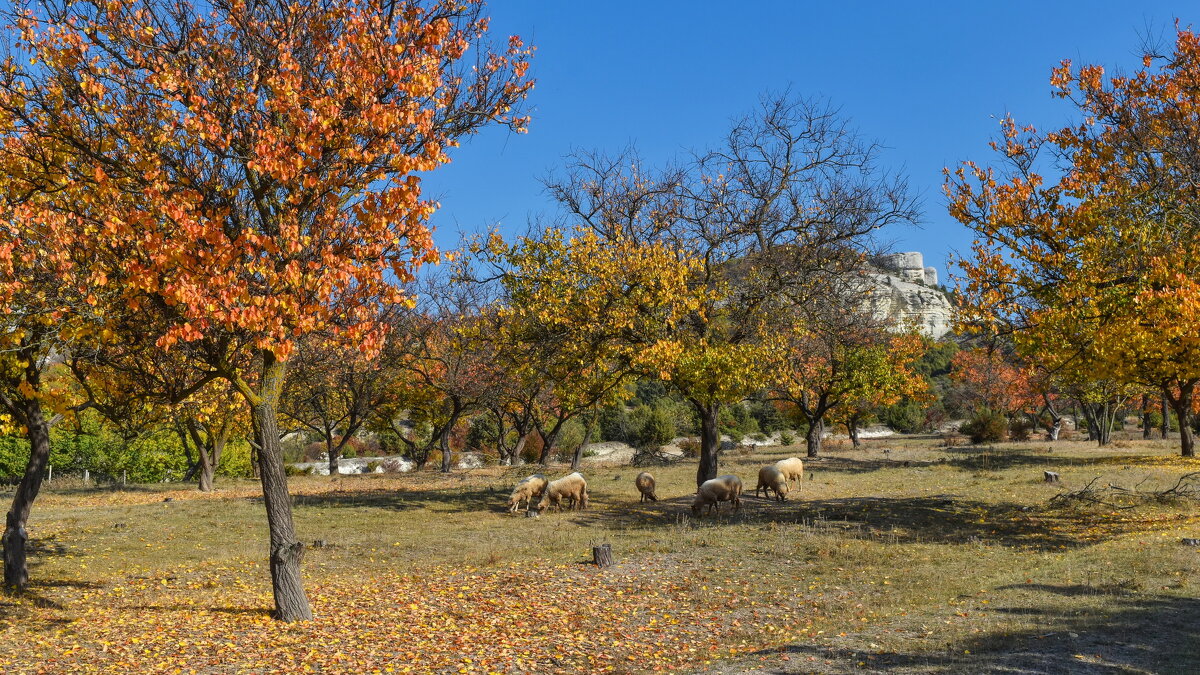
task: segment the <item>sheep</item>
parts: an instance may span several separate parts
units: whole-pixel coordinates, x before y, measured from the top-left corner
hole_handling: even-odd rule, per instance
[[[548,484],[537,507],[538,512],[544,512],[549,506],[554,506],[557,510],[561,510],[561,502],[566,498],[569,509],[583,509],[587,507],[588,497],[586,481],[581,473],[575,472]]]
[[[742,481],[735,475],[727,475],[706,481],[699,488],[691,508],[694,515],[699,516],[702,507],[707,506],[710,513],[715,507],[719,515],[719,502],[730,501],[735,511],[740,509],[740,497],[743,487]]]
[[[769,498],[771,490],[775,492],[778,501],[786,501],[786,495],[789,489],[788,481],[784,477],[783,472],[775,465],[762,466],[758,474],[758,482],[755,491],[755,495],[759,496],[760,490],[764,492]]]
[[[640,472],[635,479],[635,485],[641,494],[640,502],[651,501],[657,501],[657,497],[655,493],[656,483],[654,478],[649,472]]]
[[[519,506],[522,501],[526,501],[528,506],[532,507],[533,503],[533,499],[541,497],[549,481],[543,474],[533,474],[521,480],[514,489],[509,500],[509,512],[514,513],[518,510]]]
[[[781,472],[786,482],[794,480],[797,482],[797,489],[802,489],[804,473],[802,460],[795,457],[791,457],[786,459],[777,461],[775,465]]]

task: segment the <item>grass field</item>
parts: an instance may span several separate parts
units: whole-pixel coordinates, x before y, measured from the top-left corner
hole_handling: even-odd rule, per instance
[[[1180,539],[1200,536],[1200,509],[1187,498],[1138,504],[1050,504],[1050,497],[1092,481],[1148,491],[1169,487],[1200,463],[1179,458],[1169,441],[1120,440],[1105,450],[1080,442],[1007,444],[990,448],[944,447],[936,438],[896,437],[870,440],[862,450],[831,446],[825,458],[810,463],[803,491],[784,504],[748,496],[740,513],[696,519],[689,514],[695,463],[655,468],[660,503],[638,504],[633,467],[588,467],[591,509],[529,519],[505,513],[507,492],[530,468],[485,468],[447,476],[436,474],[293,478],[295,513],[302,540],[326,544],[308,551],[304,568],[316,620],[290,626],[271,621],[264,518],[255,483],[225,481],[213,495],[169,485],[103,489],[49,485],[31,518],[33,588],[26,597],[0,597],[0,661],[6,672],[572,672],[665,670],[739,672],[1196,672],[1193,651],[1200,642],[1200,553]],[[759,465],[801,452],[796,448],[765,448],[726,456],[721,471],[740,475],[751,491]],[[602,572],[588,564],[592,544],[610,542],[618,565]],[[1063,486],[1043,483],[1042,470],[1059,471]]]

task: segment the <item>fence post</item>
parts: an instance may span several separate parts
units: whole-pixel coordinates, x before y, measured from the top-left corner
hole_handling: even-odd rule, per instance
[[[86,485],[90,480],[90,477],[89,470],[84,468],[84,472],[83,481]]]
[[[123,469],[122,472],[122,486],[125,486],[127,481],[127,471]]]
[[[52,481],[53,471],[53,467],[52,465],[48,465],[48,469],[47,482],[51,482]]]

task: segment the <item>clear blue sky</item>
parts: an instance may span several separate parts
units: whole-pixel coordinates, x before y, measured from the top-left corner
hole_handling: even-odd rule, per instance
[[[888,146],[882,164],[904,170],[924,201],[922,228],[900,228],[881,235],[899,250],[918,250],[946,278],[945,258],[952,251],[966,252],[971,237],[945,213],[941,169],[967,159],[990,160],[987,143],[996,131],[996,119],[1009,111],[1020,121],[1046,127],[1066,122],[1071,110],[1050,96],[1049,71],[1064,58],[1131,70],[1139,66],[1139,43],[1146,34],[1172,40],[1174,20],[1200,28],[1200,3],[1145,0],[982,2],[810,2],[775,0],[728,2],[660,0],[587,2],[567,0],[493,0],[488,9],[496,37],[518,34],[538,48],[532,71],[538,82],[529,99],[533,121],[527,136],[492,131],[470,139],[453,156],[454,162],[426,177],[425,192],[443,203],[433,220],[441,246],[454,246],[460,234],[498,225],[505,232],[520,231],[535,215],[554,211],[538,179],[562,165],[562,157],[574,148],[616,151],[632,143],[654,164],[718,143],[732,118],[749,111],[762,92],[790,87],[795,93],[825,97],[841,108],[863,134]]]

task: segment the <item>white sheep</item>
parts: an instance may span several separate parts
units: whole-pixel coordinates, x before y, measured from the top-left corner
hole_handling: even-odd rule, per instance
[[[775,465],[762,466],[758,474],[758,482],[755,491],[755,495],[759,496],[760,490],[764,492],[765,496],[769,497],[771,490],[775,492],[777,501],[786,501],[786,495],[789,489],[789,485],[782,471]]]
[[[554,506],[557,510],[561,510],[561,504],[564,499],[568,501],[568,509],[583,509],[587,507],[588,497],[586,481],[581,473],[576,472],[551,482],[547,486],[537,507],[538,512],[544,512],[549,506]]]
[[[704,482],[698,490],[691,508],[694,515],[699,516],[702,508],[707,506],[709,513],[715,508],[719,515],[719,503],[723,501],[731,501],[734,510],[739,510],[741,502],[740,498],[743,488],[742,481],[735,475],[725,475]]]
[[[635,485],[641,494],[640,502],[651,501],[657,501],[657,497],[655,493],[656,482],[653,476],[647,472],[640,472],[635,479]]]
[[[775,464],[783,474],[785,481],[789,482],[793,480],[797,481],[797,489],[802,489],[804,472],[802,459],[791,457],[786,459],[777,461]]]
[[[541,497],[549,481],[543,474],[533,474],[521,480],[513,490],[509,500],[509,512],[514,513],[518,510],[519,506],[522,501],[526,502],[528,506],[532,506],[534,499]]]

